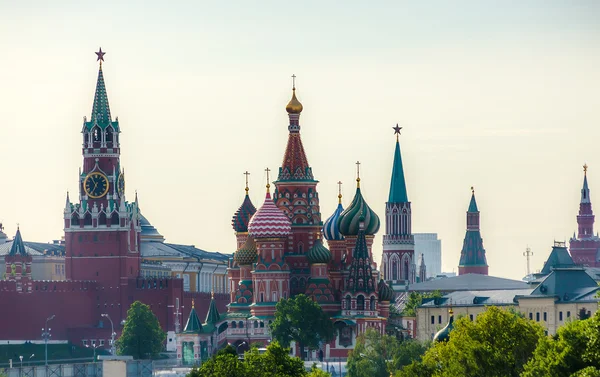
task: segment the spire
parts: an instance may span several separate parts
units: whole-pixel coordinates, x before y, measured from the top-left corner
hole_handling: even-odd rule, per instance
[[[422,282],[426,281],[427,277],[426,270],[426,266],[425,262],[424,255],[425,254],[421,253],[420,263],[419,272],[419,278],[421,282]]]
[[[408,202],[408,200],[405,179],[403,169],[400,147],[399,140],[400,131],[402,127],[397,126],[392,128],[395,130],[396,139],[396,145],[394,154],[394,158],[390,189],[388,202],[393,203],[403,203]]]
[[[186,333],[198,333],[202,330],[202,326],[199,319],[196,311],[194,305],[194,300],[192,300],[192,308],[189,315],[188,320],[184,329],[185,334]]]
[[[286,107],[289,118],[289,124],[288,128],[289,132],[288,141],[281,168],[279,170],[278,181],[314,181],[312,170],[309,166],[300,135],[299,117],[303,107],[301,103],[296,99],[295,75],[293,75],[293,89],[292,98]]]
[[[468,210],[468,212],[472,213],[479,212],[478,209],[476,202],[476,200],[474,194],[474,188],[473,186],[471,187],[472,195]]]
[[[96,52],[98,62],[100,62],[99,67],[97,82],[93,105],[91,116],[91,124],[97,123],[100,127],[104,128],[109,125],[112,121],[105,83],[103,75],[102,64],[105,54],[100,47],[99,52]]]
[[[71,204],[69,196],[69,192],[67,190],[66,199],[66,200],[64,212],[66,213],[70,213],[72,209],[71,206]]]
[[[22,239],[21,233],[19,227],[18,228],[16,234],[11,246],[9,253],[10,256],[15,256],[17,255],[26,256],[28,255],[26,251],[25,246]]]
[[[373,277],[371,265],[371,259],[369,254],[365,236],[365,220],[362,215],[359,219],[359,229],[357,237],[353,260],[350,266],[347,288],[352,292],[363,292],[368,293],[377,291],[377,285]]]
[[[205,322],[207,324],[216,324],[220,319],[220,315],[217,309],[216,303],[214,297],[214,292],[211,292],[211,299],[210,303]]]
[[[581,190],[581,202],[579,203],[591,203],[589,193],[589,189],[587,179],[587,171],[588,167],[587,164],[583,164],[584,172],[584,177],[583,186]]]

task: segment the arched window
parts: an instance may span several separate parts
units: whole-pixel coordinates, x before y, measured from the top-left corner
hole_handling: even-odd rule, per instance
[[[350,310],[351,308],[351,296],[349,295],[347,295],[345,299],[345,308],[346,310]]]
[[[371,296],[370,301],[370,310],[373,311],[375,310],[375,297],[373,296]]]
[[[358,297],[357,295],[357,310],[364,310],[365,308],[365,300],[363,295],[359,295]]]
[[[396,281],[397,279],[398,281],[398,264],[396,259],[394,259],[392,263],[392,280]]]
[[[112,127],[108,127],[105,132],[106,132],[106,144],[108,148],[112,148],[113,147],[114,131]]]
[[[258,321],[254,321],[254,328],[258,328]]]
[[[239,321],[239,328],[243,328],[244,326],[244,325],[243,321]]]
[[[92,224],[92,217],[90,213],[87,213],[84,218],[84,226],[91,226]]]
[[[237,328],[237,324],[234,320],[234,322],[232,322],[232,328]]]
[[[409,263],[407,258],[404,262],[403,274],[403,278],[406,280],[410,279],[409,278]]]
[[[117,212],[113,212],[113,214],[111,216],[111,226],[116,226],[117,228],[120,224],[119,223],[119,216]]]
[[[71,227],[75,226],[79,226],[80,224],[80,220],[78,214],[73,214],[71,218]]]
[[[101,213],[100,214],[98,220],[98,225],[102,225],[105,226],[107,222],[107,218],[105,213],[103,212]]]
[[[93,148],[100,148],[101,146],[101,131],[99,127],[94,127],[91,132],[91,133]]]

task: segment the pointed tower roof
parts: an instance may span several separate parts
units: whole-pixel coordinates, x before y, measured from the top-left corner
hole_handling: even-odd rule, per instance
[[[475,188],[471,187],[472,195],[468,209],[468,212],[472,212],[471,213],[475,212],[479,212],[474,194],[474,189]]]
[[[585,163],[583,167],[584,169],[584,177],[583,186],[581,190],[581,203],[591,203],[589,192],[589,189],[587,179],[587,171],[588,167]]]
[[[220,315],[217,309],[216,303],[214,297],[214,293],[215,292],[211,293],[211,299],[209,307],[206,318],[205,323],[213,325],[217,323],[220,319]]]
[[[184,329],[185,334],[186,333],[198,333],[202,331],[202,326],[199,319],[196,311],[194,306],[194,302],[192,299],[192,308],[189,315],[188,320]]]
[[[309,166],[300,135],[299,117],[303,107],[296,97],[295,79],[295,75],[292,75],[294,80],[292,98],[286,107],[288,114],[290,123],[288,127],[289,133],[288,140],[282,164],[279,170],[278,181],[315,181],[313,176],[311,167]]]
[[[104,59],[105,52],[100,48],[99,52],[96,52],[98,62],[100,62],[99,67],[97,82],[94,98],[90,121],[85,121],[85,125],[89,131],[96,125],[102,128],[106,128],[111,124],[116,131],[119,131],[118,125],[118,121],[112,121],[110,109],[102,67],[102,63]]]
[[[28,255],[26,251],[25,246],[22,239],[21,233],[19,227],[12,243],[11,248],[8,255],[12,256],[16,256],[18,255],[23,256],[27,256]]]
[[[399,140],[400,131],[402,127],[397,126],[392,128],[395,130],[396,138],[396,145],[394,154],[394,158],[390,189],[388,203],[404,203],[408,201],[406,186],[402,162]]]
[[[365,236],[365,218],[361,216],[359,220],[359,227],[353,259],[350,266],[347,284],[347,289],[353,292],[363,292],[368,293],[373,292],[377,292],[377,285],[372,274],[371,259],[369,254]]]
[[[232,226],[235,231],[239,233],[248,232],[248,225],[252,217],[256,212],[256,208],[251,201],[249,196],[248,175],[251,173],[245,172],[246,178],[245,196],[243,201],[241,205],[235,213],[232,219]]]

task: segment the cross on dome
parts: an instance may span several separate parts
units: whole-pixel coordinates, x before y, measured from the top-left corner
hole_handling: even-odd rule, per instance
[[[267,167],[265,170],[266,174],[267,186],[266,184],[267,192],[271,192],[269,191],[270,187],[270,184],[269,173],[271,170]]]
[[[245,175],[245,184],[246,182],[245,190],[247,194],[249,190],[248,183],[248,176],[251,174],[247,171],[246,170],[243,174]]]
[[[358,161],[356,162],[357,168],[357,176],[356,180],[357,184],[357,187],[360,187],[360,164],[362,164]]]
[[[588,166],[586,162],[583,166],[585,176],[587,174]]]
[[[295,90],[295,83],[296,75],[294,74],[291,76],[293,80],[293,90]]]

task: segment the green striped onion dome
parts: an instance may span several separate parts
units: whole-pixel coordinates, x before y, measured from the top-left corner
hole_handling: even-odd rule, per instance
[[[258,254],[256,245],[254,240],[252,237],[248,237],[247,241],[245,243],[239,250],[235,252],[234,256],[234,260],[240,265],[251,265],[257,261]]]
[[[378,285],[378,291],[379,301],[392,301],[394,294],[394,292],[392,288],[382,279],[381,279]]]
[[[356,193],[351,203],[340,215],[338,219],[338,222],[340,233],[345,236],[354,236],[358,235],[360,218],[362,216],[365,222],[364,226],[365,234],[372,235],[378,231],[380,226],[380,221],[377,215],[368,205],[362,196],[360,188],[357,187]]]
[[[310,264],[325,263],[325,264],[330,262],[332,255],[330,251],[323,244],[321,238],[315,240],[314,244],[309,250],[307,254],[307,258]]]

